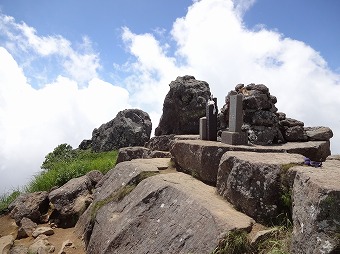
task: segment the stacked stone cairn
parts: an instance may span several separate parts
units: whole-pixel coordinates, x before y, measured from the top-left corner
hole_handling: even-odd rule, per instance
[[[286,114],[279,112],[275,105],[277,101],[276,97],[270,94],[268,87],[262,84],[256,84],[252,83],[248,85],[238,84],[235,88],[235,90],[230,91],[226,97],[225,103],[219,115],[220,130],[226,130],[229,124],[230,95],[243,94],[243,120],[242,131],[247,133],[248,137],[248,142],[258,145],[265,145],[278,144],[288,142],[299,142],[308,141],[314,139],[309,137],[308,132],[309,128],[304,128],[304,123],[300,121],[286,117]],[[329,140],[333,135],[331,129],[324,127],[314,127],[317,128],[326,128],[327,135],[318,140]]]

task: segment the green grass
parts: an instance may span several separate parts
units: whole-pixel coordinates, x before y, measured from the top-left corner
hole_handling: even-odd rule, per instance
[[[220,241],[218,245],[212,253],[213,254],[236,254],[251,253],[251,246],[247,237],[247,232],[246,232],[242,230],[234,230],[232,231],[231,231]]]
[[[60,187],[71,179],[74,178],[79,177],[93,170],[98,170],[105,174],[116,165],[117,155],[118,157],[118,151],[103,152],[97,153],[87,150],[72,150],[72,158],[67,158],[67,160],[61,160],[60,158],[49,160],[48,169],[45,169],[41,172],[33,176],[30,182],[22,188],[24,192],[30,193],[40,191],[50,191],[54,186]],[[0,214],[4,213],[11,202],[20,194],[20,190],[16,190],[11,193],[4,194],[0,196]]]

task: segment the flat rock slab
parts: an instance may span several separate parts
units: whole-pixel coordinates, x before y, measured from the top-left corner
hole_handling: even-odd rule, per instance
[[[249,232],[254,222],[251,218],[233,209],[232,205],[227,202],[217,195],[214,187],[208,186],[188,175],[181,173],[171,173],[152,176],[139,183],[135,189],[120,202],[112,202],[102,207],[96,215],[94,226],[87,249],[87,253],[211,253],[217,245],[220,238],[232,229],[243,229]]]
[[[6,236],[0,237],[0,253],[7,254],[5,253],[9,253],[9,251],[12,246],[14,242],[14,237],[12,235],[8,235]]]
[[[287,179],[286,175],[287,169],[295,165],[303,165],[305,157],[299,154],[277,153],[264,153],[229,151],[224,154],[221,159],[218,171],[217,184],[217,192],[233,204],[236,208],[260,222],[270,224],[273,222],[282,211],[281,196],[283,193],[283,187],[285,183],[283,181]],[[287,183],[287,186],[292,186],[294,183]],[[293,178],[289,181],[293,182]]]
[[[180,168],[181,171],[190,174],[206,183],[216,186],[218,166],[221,158],[224,153],[228,151],[242,151],[264,153],[289,153],[300,154],[315,161],[324,161],[330,154],[330,145],[329,141],[290,142],[280,145],[265,146],[255,145],[249,145],[245,146],[241,145],[229,145],[218,142],[198,140],[175,140],[170,151],[176,163]]]
[[[303,167],[295,167],[290,169],[296,171],[296,175],[293,188],[293,221],[294,227],[292,239],[292,253],[340,253],[340,237],[339,239],[340,230],[340,161],[336,160],[326,160],[321,168]]]

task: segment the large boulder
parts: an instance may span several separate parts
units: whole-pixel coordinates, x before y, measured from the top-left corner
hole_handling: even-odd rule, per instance
[[[291,250],[292,253],[340,253],[340,240],[339,236],[340,230],[340,184],[339,180],[340,172],[340,161],[336,160],[326,160],[321,168],[305,167],[300,167],[294,168],[296,175],[293,188],[293,230]]]
[[[210,96],[210,90],[208,82],[196,80],[193,76],[184,76],[180,77],[170,83],[170,90],[165,98],[163,106],[163,112],[158,126],[155,131],[155,136],[174,134],[199,134],[199,119],[206,115],[206,104]]]
[[[92,135],[92,142],[91,146],[94,151],[98,152],[103,151],[107,151],[116,150],[122,147],[137,146],[143,146],[150,138],[152,127],[151,119],[147,113],[141,110],[137,109],[125,109],[127,110],[120,111],[114,119],[109,122],[102,125],[97,129],[94,129]],[[84,147],[88,147],[84,145]]]
[[[225,153],[221,159],[218,172],[217,183],[217,192],[233,204],[236,208],[260,222],[268,224],[275,222],[276,218],[285,208],[281,202],[281,196],[285,195],[289,192],[289,188],[284,188],[285,185],[284,181],[287,177],[285,175],[288,167],[295,165],[302,165],[304,162],[304,156],[296,154],[276,153],[265,153],[261,154],[252,152],[234,152],[230,151]],[[292,183],[287,183],[287,187],[292,186]]]
[[[254,222],[251,218],[233,209],[231,205],[218,197],[215,192],[215,188],[206,185],[190,176],[180,173],[170,173],[157,175],[146,179],[139,183],[131,193],[118,202],[108,202],[97,211],[92,233],[87,248],[87,253],[206,253],[211,253],[217,245],[220,239],[229,231],[237,229],[249,232]],[[126,171],[127,176],[132,172]]]
[[[223,154],[228,151],[245,151],[262,153],[266,153],[270,152],[275,153],[289,153],[300,154],[315,161],[324,161],[330,154],[330,145],[329,141],[290,142],[284,144],[268,146],[254,145],[250,146],[244,145],[230,145],[217,142],[198,140],[176,140],[175,138],[170,152],[179,170],[189,174],[209,184],[216,185],[218,168],[220,160]]]
[[[60,227],[66,228],[73,227],[76,223],[79,217],[86,209],[92,201],[91,191],[93,187],[91,180],[87,175],[81,177],[72,179],[65,184],[59,188],[54,190],[49,193],[49,199],[54,209],[50,217],[50,220],[57,224]]]
[[[322,141],[328,140],[333,137],[333,133],[331,129],[328,127],[319,126],[317,127],[305,127],[306,134],[309,140],[313,140]]]
[[[41,216],[45,214],[48,210],[49,206],[48,193],[44,191],[40,192],[22,194],[9,205],[10,215],[15,221],[17,225],[20,225],[20,221],[25,217],[30,219],[34,222],[38,223],[41,222]]]

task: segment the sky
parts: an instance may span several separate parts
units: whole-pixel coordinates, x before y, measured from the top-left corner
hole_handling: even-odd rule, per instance
[[[119,111],[128,108],[140,108],[150,114],[154,128],[158,126],[164,98],[169,90],[169,83],[178,76],[193,75],[196,79],[207,81],[221,108],[226,94],[238,84],[264,83],[278,99],[277,108],[289,117],[303,121],[306,126],[328,126],[335,132],[331,142],[332,154],[340,153],[340,119],[337,111],[340,107],[340,44],[339,17],[340,4],[339,0],[289,0],[283,1],[261,0],[117,0],[113,1],[73,0],[0,0],[0,194],[24,185],[38,172],[45,156],[61,143],[67,143],[76,148],[83,139],[89,139],[93,129],[114,118]]]

